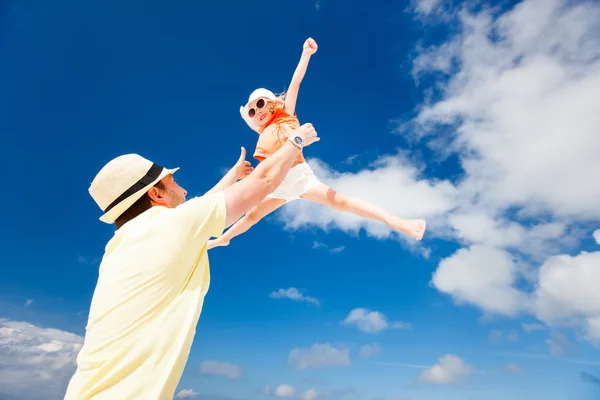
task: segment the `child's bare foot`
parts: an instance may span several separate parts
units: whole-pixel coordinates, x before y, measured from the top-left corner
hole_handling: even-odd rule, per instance
[[[426,229],[426,221],[422,219],[404,219],[397,217],[395,217],[390,224],[391,227],[408,235],[414,238],[418,241],[422,239],[423,236]]]
[[[209,250],[212,248],[216,247],[225,246],[229,245],[229,240],[221,238],[217,238],[219,239],[210,240],[208,241],[207,250]]]

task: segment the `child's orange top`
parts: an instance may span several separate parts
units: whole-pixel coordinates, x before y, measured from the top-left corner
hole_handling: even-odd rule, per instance
[[[258,160],[262,161],[274,153],[285,144],[292,130],[297,129],[300,124],[295,112],[293,116],[286,112],[282,108],[276,110],[274,114],[261,130],[259,133],[259,137],[253,157]],[[294,162],[293,167],[306,161],[301,152]]]

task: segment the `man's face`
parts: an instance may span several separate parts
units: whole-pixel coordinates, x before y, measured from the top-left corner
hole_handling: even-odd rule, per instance
[[[164,206],[170,208],[174,208],[181,204],[185,203],[186,199],[187,191],[180,186],[178,184],[172,174],[169,174],[162,179],[161,182],[165,188],[161,192],[163,197],[162,202]]]

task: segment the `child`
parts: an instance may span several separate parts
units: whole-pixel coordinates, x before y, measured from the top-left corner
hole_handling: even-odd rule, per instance
[[[420,241],[426,229],[426,222],[421,219],[407,220],[393,215],[365,201],[339,193],[319,181],[300,153],[281,185],[261,203],[251,210],[218,239],[209,241],[208,248],[227,246],[232,238],[243,233],[263,218],[286,203],[300,198],[318,203],[342,212],[348,212],[364,217],[380,221],[392,228]],[[260,162],[276,151],[288,138],[290,132],[300,126],[295,111],[296,102],[300,85],[306,71],[311,55],[317,51],[317,43],[310,37],[304,44],[302,56],[293,76],[286,95],[275,96],[272,92],[266,89],[257,89],[251,94],[245,107],[240,107],[240,113],[249,126],[259,134],[258,142],[253,156]]]

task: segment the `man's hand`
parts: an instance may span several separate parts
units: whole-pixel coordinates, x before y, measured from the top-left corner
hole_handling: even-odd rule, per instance
[[[303,54],[310,55],[308,56],[315,54],[318,48],[317,44],[315,40],[311,38],[308,38],[305,42],[303,46]]]
[[[254,169],[250,162],[245,160],[246,155],[246,151],[244,147],[242,147],[240,156],[233,168],[235,172],[236,179],[239,180],[243,179],[249,175]]]
[[[245,160],[246,152],[244,147],[242,147],[240,156],[237,162],[217,184],[204,195],[208,195],[225,190],[231,186],[239,180],[243,179],[252,173],[254,169],[250,163]]]
[[[304,142],[304,147],[309,145],[320,140],[315,129],[311,123],[306,123],[301,126],[293,131],[293,135],[298,135],[302,137]]]

